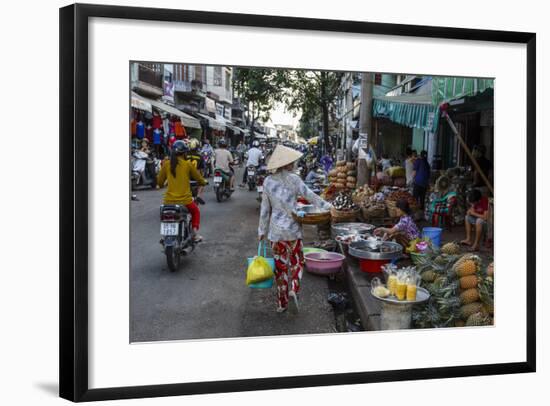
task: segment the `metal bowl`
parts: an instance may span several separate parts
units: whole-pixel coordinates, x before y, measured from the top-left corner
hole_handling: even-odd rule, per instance
[[[392,260],[401,257],[403,248],[400,244],[389,241],[384,241],[374,246],[372,242],[366,240],[352,243],[349,246],[349,254],[357,258],[373,260]]]

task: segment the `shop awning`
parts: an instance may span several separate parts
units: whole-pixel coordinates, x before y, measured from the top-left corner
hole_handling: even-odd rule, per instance
[[[486,90],[494,87],[494,80],[492,79],[466,78],[456,77],[432,77],[432,105],[439,106],[443,103],[469,96],[473,96]]]
[[[159,101],[149,99],[136,95],[138,94],[132,93],[132,100],[134,95],[134,94],[157,109],[176,116],[180,117],[184,126],[187,127],[201,129],[200,121],[193,117],[181,111],[174,107]]]
[[[208,120],[208,123],[211,128],[215,130],[221,131],[225,131],[226,127],[225,123],[222,122],[210,116],[199,113],[196,113],[200,116]]]
[[[430,94],[404,94],[396,96],[380,96],[373,99],[373,117],[386,118],[398,124],[412,128],[420,128],[429,131],[433,131],[435,110]]]
[[[255,138],[262,139],[267,139],[267,136],[263,134],[256,132],[254,132],[254,134]]]
[[[152,114],[152,104],[146,99],[134,92],[132,92],[131,95],[131,107],[134,108],[141,110],[151,112]]]

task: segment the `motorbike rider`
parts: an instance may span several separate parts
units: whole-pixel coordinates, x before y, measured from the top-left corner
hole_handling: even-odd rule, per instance
[[[218,148],[214,152],[215,167],[226,173],[226,175],[230,176],[230,190],[234,192],[234,171],[232,167],[233,163],[233,157],[231,153],[227,148],[227,141],[222,137],[218,142]]]
[[[214,153],[214,150],[211,144],[210,145],[210,140],[207,138],[205,138],[203,142],[203,145],[200,152],[201,152],[202,155],[205,155],[209,157],[211,159]],[[212,164],[212,162],[210,162],[211,164],[211,168],[209,169],[213,169]],[[205,164],[207,163],[206,161]]]
[[[190,183],[191,179],[197,181],[199,185],[204,186],[208,183],[201,175],[195,166],[185,159],[185,154],[189,149],[183,141],[178,140],[173,143],[170,159],[164,161],[157,177],[157,184],[161,189],[167,181],[168,185],[167,190],[164,196],[163,204],[174,204],[185,205],[192,217],[191,221],[194,234],[193,239],[197,242],[201,241],[202,237],[197,233],[200,227],[200,211],[198,206],[193,200]]]
[[[200,144],[199,140],[195,138],[190,138],[187,143],[189,150],[185,155],[187,160],[197,169],[202,173],[205,165],[203,158],[199,152],[199,148]],[[204,188],[203,186],[198,186],[197,191],[197,195],[194,199],[200,204],[205,204],[205,203],[201,196],[203,192]]]
[[[247,163],[244,170],[242,182],[241,187],[245,187],[247,180],[247,172],[246,167],[253,166],[258,170],[263,153],[259,148],[260,144],[258,140],[254,140],[251,147],[247,153],[248,158],[247,159]]]

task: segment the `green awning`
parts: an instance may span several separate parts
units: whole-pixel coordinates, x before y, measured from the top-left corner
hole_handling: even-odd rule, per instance
[[[465,78],[457,77],[432,77],[432,102],[434,106],[439,106],[443,103],[469,96],[473,96],[486,90],[494,87],[494,79]]]
[[[429,131],[432,131],[434,124],[434,113],[436,109],[432,103],[430,95],[405,94],[396,96],[379,96],[374,98],[373,103],[373,117],[386,118],[398,124],[412,128],[418,128]]]

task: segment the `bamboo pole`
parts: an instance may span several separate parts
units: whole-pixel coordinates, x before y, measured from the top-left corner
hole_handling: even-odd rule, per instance
[[[467,155],[482,178],[492,195],[494,195],[493,188],[485,174],[481,169],[477,161],[473,155],[471,151],[456,128],[456,127],[446,111],[443,111],[442,114],[446,119],[453,132],[459,141],[459,142]]]

